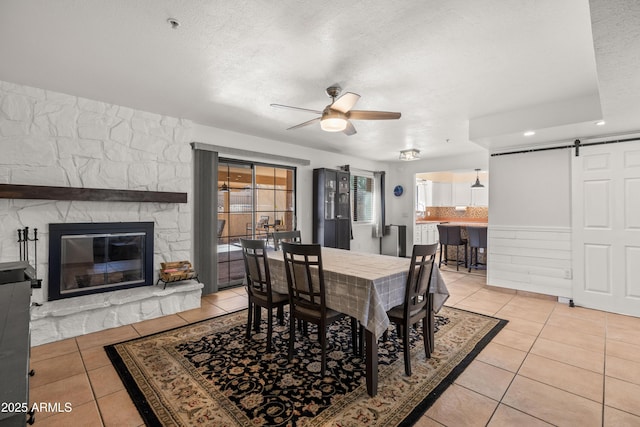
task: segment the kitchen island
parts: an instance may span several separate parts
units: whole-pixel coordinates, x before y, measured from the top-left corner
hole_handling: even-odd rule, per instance
[[[439,237],[437,229],[437,224],[442,224],[460,226],[463,239],[468,239],[467,227],[488,227],[488,223],[487,218],[474,219],[462,218],[433,218],[435,219],[423,220],[425,219],[416,220],[414,228],[414,244],[431,244],[439,242]],[[450,245],[447,249],[447,258],[452,259],[456,259],[456,247]],[[478,263],[486,265],[486,251],[482,252],[478,251]]]

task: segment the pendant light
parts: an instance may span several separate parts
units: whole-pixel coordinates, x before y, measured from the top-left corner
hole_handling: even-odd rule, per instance
[[[479,173],[480,169],[475,169],[475,170],[477,174],[476,182],[470,187],[473,188],[484,188],[484,185],[481,184],[479,180]]]
[[[224,181],[223,181],[222,185],[219,186],[218,189],[219,192],[229,192],[230,190],[230,186],[228,185],[226,180]]]

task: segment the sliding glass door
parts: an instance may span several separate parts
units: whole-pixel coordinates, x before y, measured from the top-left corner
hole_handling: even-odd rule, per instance
[[[240,248],[240,238],[264,239],[271,247],[273,243],[272,234],[275,231],[295,229],[295,168],[247,162],[220,158],[218,165],[218,231],[217,249],[218,253],[218,289],[241,284],[244,278],[244,265]]]

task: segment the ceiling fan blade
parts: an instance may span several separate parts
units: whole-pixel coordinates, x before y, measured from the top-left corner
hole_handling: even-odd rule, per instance
[[[289,109],[293,110],[310,112],[318,114],[322,114],[322,111],[309,109],[298,107],[290,106],[279,104],[270,104],[271,107],[278,108]]]
[[[347,121],[347,125],[343,132],[344,133],[349,136],[356,134],[357,132],[355,128],[351,122]]]
[[[286,129],[288,130],[292,130],[300,128],[306,126],[310,125],[316,122],[319,122],[321,118],[319,117],[315,118],[310,120],[291,127]]]
[[[375,111],[352,110],[347,113],[347,118],[354,120],[381,120],[398,119],[401,117],[401,113],[397,112]]]
[[[331,109],[339,111],[343,113],[346,113],[356,104],[360,97],[360,95],[351,92],[347,92],[342,95],[333,102],[330,106]]]

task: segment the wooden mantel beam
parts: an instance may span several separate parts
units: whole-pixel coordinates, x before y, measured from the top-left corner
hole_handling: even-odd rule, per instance
[[[126,202],[146,202],[169,203],[187,203],[187,193],[131,190],[120,190],[89,188],[44,186],[27,185],[5,184],[0,184],[0,198],[9,199],[35,199],[58,200],[97,201]]]

